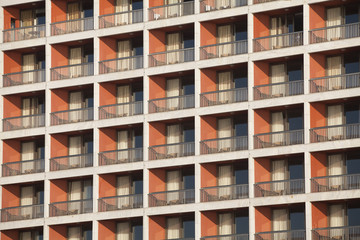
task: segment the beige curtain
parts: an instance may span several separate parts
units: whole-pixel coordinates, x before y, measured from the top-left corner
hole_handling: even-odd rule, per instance
[[[22,101],[22,116],[29,116],[27,117],[23,117],[22,120],[22,124],[24,128],[32,127],[32,122],[33,124],[34,117],[30,117],[33,115],[39,114],[38,113],[38,98],[34,97],[35,98],[23,98]]]
[[[132,11],[132,7],[131,0],[116,0],[115,12],[118,13],[123,13],[121,14],[117,14],[115,17],[115,25],[123,25],[132,23],[132,13],[128,11]],[[123,12],[128,12],[126,13]]]
[[[229,186],[227,187],[220,187],[219,190],[219,197],[222,199],[230,199],[231,195],[231,189],[230,185],[234,184],[233,183],[233,172],[232,167],[233,166],[229,165],[218,166],[218,186]]]
[[[287,169],[286,160],[273,160],[272,163],[272,172],[271,177],[272,175],[272,181],[279,181],[286,180],[287,178]],[[286,186],[285,182],[276,182],[272,184],[272,190],[280,194],[282,194],[283,191],[285,191],[285,186]]]
[[[167,218],[167,239],[180,239],[181,237],[181,219],[177,217],[173,217],[171,218]]]
[[[32,240],[32,233],[31,231],[28,231],[24,232],[20,232],[20,240]]]
[[[21,11],[21,17],[20,15],[21,20],[20,25],[21,23],[21,27],[29,27],[24,29],[24,39],[27,39],[32,37],[33,36],[31,33],[33,30],[34,29],[29,26],[33,26],[34,24],[34,20],[33,11],[31,10],[25,10]]]
[[[71,211],[75,211],[78,213],[80,213],[81,207],[81,202],[75,200],[81,200],[82,198],[82,182],[80,181],[71,181],[69,184],[68,200],[71,201],[75,201],[77,202],[72,202],[68,204],[68,210]]]
[[[180,95],[180,79],[178,78],[174,78],[176,79],[167,79],[166,84],[166,97],[175,97]],[[179,108],[179,98],[172,98],[167,100],[167,109],[171,111],[171,110],[175,110]]]
[[[81,163],[81,156],[73,156],[76,155],[80,155],[82,152],[82,137],[80,136],[70,136],[69,139],[69,166],[72,167],[80,167]]]
[[[131,240],[131,231],[130,222],[119,222],[121,223],[117,223],[117,227],[116,240]]]
[[[217,134],[219,139],[221,139],[218,142],[218,150],[221,151],[230,151],[231,147],[231,139],[228,139],[228,138],[232,137],[232,122],[231,118],[224,118],[222,119],[218,119],[217,123],[218,125],[218,130]],[[222,139],[225,138],[227,138],[226,139]]]
[[[129,141],[128,130],[120,130],[122,131],[118,131],[118,136],[117,149],[120,150],[125,150],[123,151],[119,151],[118,154],[118,159],[116,160],[123,162],[127,161],[129,156],[128,151],[125,149],[129,149]]]
[[[131,181],[130,176],[119,176],[117,179],[117,196],[126,196],[131,194]],[[129,197],[121,197],[119,198],[118,199],[118,208],[120,209],[125,208],[129,208],[130,206],[130,201]]]
[[[233,27],[230,23],[229,25],[225,25],[219,26],[217,27],[218,37],[217,41],[220,45],[218,47],[219,54],[218,52],[219,57],[222,57],[231,55],[231,52],[232,48],[231,44],[221,44],[224,43],[229,43],[233,41]]]
[[[342,73],[342,57],[340,56],[333,56],[331,57],[327,57],[327,68],[326,73],[327,71],[327,76],[333,76],[341,75]],[[341,78],[340,76],[338,77],[333,77],[329,79],[329,90],[337,90],[342,88],[342,83]]]
[[[68,227],[68,235],[67,240],[81,240],[81,227]]]
[[[75,2],[71,3],[68,3],[68,8],[67,19],[69,22],[67,24],[67,30],[70,32],[78,32],[82,30],[82,26],[81,22],[82,21],[76,20],[81,18],[81,15],[79,2]],[[73,20],[74,21],[69,21],[71,20]]]
[[[233,215],[232,213],[222,213],[224,214],[219,214],[219,223],[218,227],[219,235],[229,235],[233,234],[233,226],[234,222]]]
[[[82,66],[80,65],[78,65],[82,63],[82,48],[80,47],[73,47],[75,48],[70,48],[70,54],[69,61],[69,65],[76,65],[74,66],[70,66],[69,69],[69,77],[72,78],[80,77],[82,72]]]
[[[328,156],[328,175],[331,176],[343,175],[344,173],[345,160],[343,154],[333,154]],[[329,180],[329,187],[338,189],[339,188],[342,186],[342,176],[338,176],[340,177],[330,177]]]
[[[270,22],[271,26],[270,31],[270,36],[279,35],[287,32],[283,31],[285,30],[283,21],[281,17],[271,17]],[[284,36],[277,36],[279,37],[274,37],[269,40],[270,42],[270,49],[275,49],[280,48],[284,46]]]
[[[81,91],[77,91],[75,92],[70,92],[69,103],[69,110],[74,110],[69,112],[69,121],[72,122],[77,122],[82,120],[82,110],[81,112],[82,104],[82,93]]]
[[[180,125],[178,124],[174,124],[170,125],[167,125],[167,137],[166,139],[168,144],[180,143],[181,141],[181,136]],[[180,152],[180,145],[178,144],[174,145],[171,145],[167,147],[167,153],[169,156],[170,157],[176,157]]]
[[[218,90],[220,91],[224,90],[228,90],[232,88],[233,76],[231,71],[228,71],[224,72],[219,72],[218,75]],[[226,91],[219,93],[219,102],[222,103],[228,103],[230,99],[230,92]]]
[[[345,212],[344,205],[340,204],[334,204],[329,206],[329,226],[330,228],[334,228],[336,229],[330,229],[330,234],[329,234],[332,239],[342,239],[344,234],[344,229],[340,228],[336,228],[337,227],[341,227],[345,226]]]
[[[286,81],[285,64],[278,64],[274,65],[271,65],[271,83],[274,84],[279,83],[283,83]],[[280,84],[271,87],[271,92],[273,97],[280,97],[285,96],[285,84]]]
[[[166,190],[169,191],[174,191],[176,192],[168,192],[167,195],[167,202],[171,204],[172,203],[174,203],[180,200],[180,196],[178,191],[176,190],[180,190],[181,188],[181,175],[179,170],[175,170],[173,171],[167,171],[167,175]]]
[[[23,83],[33,83],[35,79],[34,78],[34,72],[28,72],[26,71],[31,71],[35,70],[36,58],[35,54],[26,54],[22,56],[22,70],[23,72],[27,72],[23,74]]]
[[[222,9],[229,8],[230,6],[230,0],[217,0],[215,1],[216,7],[216,9]]]
[[[117,58],[119,58],[117,62],[118,64],[117,68],[118,68],[119,71],[123,71],[131,69],[130,68],[130,58],[129,58],[132,54],[131,41],[129,40],[120,40],[122,41],[118,41],[118,49]]]
[[[117,89],[117,96],[116,100],[117,104],[120,104],[117,107],[117,115],[120,116],[129,116],[130,114],[130,108],[129,104],[121,104],[124,103],[129,103],[130,101],[131,96],[130,95],[130,85],[124,85],[122,86],[118,86]]]
[[[272,123],[271,127],[272,133],[278,132],[282,132],[285,130],[284,121],[283,112],[273,112],[271,115],[272,119]],[[277,134],[272,134],[272,143],[277,145],[281,145],[283,144],[285,139],[284,137],[284,133],[275,133]]]
[[[27,161],[36,159],[35,158],[35,142],[22,142],[21,145],[21,161]],[[32,161],[30,162],[25,162],[21,164],[21,172],[24,173],[31,173],[35,168],[35,163]]]
[[[178,32],[175,33],[168,33],[167,36],[167,51],[172,51],[167,53],[167,64],[172,64],[179,63],[180,61],[180,55],[179,51],[175,51],[181,49],[181,34]],[[176,52],[171,52],[174,51]]]
[[[167,15],[168,18],[175,17],[177,17],[181,15],[181,5],[179,4],[178,5],[170,6],[168,6]],[[169,5],[178,3],[182,2],[182,0],[167,0],[167,4]]]
[[[21,187],[21,191],[20,192],[21,196],[20,201],[20,206],[26,206],[33,205],[34,191],[34,190],[33,186],[23,186],[25,187]],[[25,207],[21,208],[21,215],[22,217],[30,219],[32,216],[32,208],[30,207]]]
[[[328,116],[327,121],[328,126],[344,125],[343,124],[343,117],[344,115],[343,110],[343,106],[341,105],[331,105],[327,107],[328,112]],[[343,136],[343,131],[342,127],[331,127],[329,128],[328,129],[328,136],[329,140],[334,140],[341,139]]]
[[[328,27],[332,27],[334,28],[330,28],[326,30],[327,38],[328,41],[337,40],[341,38],[341,27],[334,27],[332,26],[338,26],[342,24],[342,18],[343,20],[342,13],[342,8],[340,7],[335,7],[333,8],[328,8],[326,12],[327,13],[327,17],[326,26]]]
[[[273,219],[272,223],[272,227],[273,227],[272,231],[284,231],[288,230],[288,222],[289,216],[288,218],[288,213],[287,209],[273,209],[272,214],[272,219]],[[273,240],[278,240],[287,239],[287,232],[282,232],[280,233],[276,233],[275,232]]]

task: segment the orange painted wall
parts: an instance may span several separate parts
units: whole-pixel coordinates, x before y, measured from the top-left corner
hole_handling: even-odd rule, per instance
[[[100,0],[100,8],[99,13],[100,17],[101,15],[110,14],[115,12],[115,0]]]
[[[328,227],[327,212],[327,204],[323,202],[316,202],[312,203],[312,228],[324,228]]]
[[[68,105],[69,97],[69,93],[67,90],[61,89],[55,89],[51,91],[51,110],[52,112],[68,110],[69,104]]]
[[[150,9],[152,7],[158,6],[161,6],[165,4],[164,1],[165,0],[153,0],[149,1],[149,5]]]
[[[323,152],[313,152],[315,153],[311,153],[311,177],[315,177],[326,176],[327,174],[327,154]]]
[[[64,134],[53,134],[55,135],[51,135],[51,155],[52,159],[54,157],[67,156],[68,154],[68,136]]]
[[[152,99],[162,98],[166,97],[166,80],[164,77],[158,76],[152,76],[150,77],[149,78],[149,98]]]
[[[255,209],[255,232],[262,232],[271,231],[272,227],[271,221],[272,215],[272,213],[271,208],[267,207],[258,207],[256,208]]]
[[[51,21],[52,23],[56,22],[65,21],[66,19],[67,5],[67,1],[65,0],[52,0],[51,3]]]
[[[19,28],[20,10],[17,8],[11,7],[7,7],[5,8],[4,9],[4,29],[10,29],[11,27],[11,18],[14,18],[16,20],[15,23],[15,27],[18,28]]]
[[[166,189],[166,171],[163,169],[151,169],[149,173],[149,191],[150,193],[155,192],[165,191]]]
[[[201,215],[201,236],[204,237],[209,236],[213,236],[218,235],[217,218],[218,220],[217,213],[214,211],[210,211],[206,212],[202,212]]]
[[[321,103],[311,103],[310,106],[310,127],[312,128],[326,126],[326,118],[327,108],[325,104]]]
[[[165,233],[166,225],[166,221],[165,217],[161,216],[151,216],[149,219],[149,240],[155,240],[164,239],[166,238]]]
[[[67,189],[68,185],[67,180],[63,179],[58,179],[56,180],[52,180],[50,183],[50,202],[52,203],[56,202],[67,201]]]
[[[105,175],[101,175],[99,178],[99,196],[100,198],[105,197],[116,196],[116,175],[112,174],[107,174]]]
[[[21,97],[17,95],[10,95],[5,97],[4,98],[4,111],[3,116],[4,118],[13,117],[17,117],[22,115],[21,110],[22,100],[21,102]]]
[[[201,140],[212,139],[218,138],[217,137],[217,121],[216,117],[208,116],[204,116],[202,117],[201,118]]]
[[[49,229],[49,239],[52,240],[66,240],[67,238],[67,229],[66,225],[54,225],[56,226],[51,226]]]
[[[98,235],[99,239],[104,240],[113,240],[115,239],[116,227],[116,222],[114,221],[101,221],[100,223],[99,221],[99,226],[98,231],[99,231]]]
[[[310,78],[314,78],[323,77],[326,75],[326,56],[322,54],[317,54],[315,53],[310,55]]]
[[[114,104],[116,103],[116,84],[112,83],[102,83],[104,84],[100,84],[99,88],[100,100],[100,106],[102,106]]]
[[[149,32],[149,53],[151,53],[162,52],[166,50],[166,34],[164,31],[158,30],[152,30],[150,31]]]
[[[7,185],[2,187],[2,208],[20,206],[20,186],[18,185]]]
[[[13,230],[9,230],[7,231],[2,231],[1,234],[1,239],[4,240],[18,240],[19,238],[19,231]]]
[[[265,62],[254,62],[254,86],[269,84],[270,83],[269,72],[270,74],[269,67],[269,63]]]
[[[318,28],[322,28],[325,27],[326,15],[325,7],[320,5],[318,5],[312,4],[314,5],[310,5],[309,11],[310,21],[310,30]]]
[[[10,73],[21,72],[22,70],[22,55],[20,52],[14,51],[10,51],[12,52],[5,52],[4,55],[4,74]]]
[[[214,23],[208,22],[204,22],[200,24],[200,46],[204,46],[209,45],[216,44],[217,28],[216,24]]]
[[[52,56],[51,57],[51,63],[52,67],[64,66],[69,65],[69,50],[68,46],[62,45],[52,45],[51,52]]]
[[[254,165],[255,169],[255,183],[262,182],[271,181],[271,163],[270,159],[264,158],[260,158],[262,159],[255,159]]]
[[[107,37],[109,38],[101,38],[99,42],[100,55],[99,57],[101,62],[103,60],[114,59],[118,56],[116,56],[117,50],[117,41],[115,38],[111,38]]]
[[[269,16],[264,14],[255,14],[254,17],[254,38],[269,36],[270,20]]]
[[[217,186],[217,165],[215,164],[202,164],[201,167],[201,188],[215,186]]]
[[[201,72],[201,93],[216,91],[217,89],[216,82],[217,84],[217,74],[215,70],[211,69],[202,69]]]
[[[267,133],[271,131],[271,126],[270,128],[271,120],[270,111],[266,110],[255,110],[254,113],[254,127],[255,125],[254,133],[257,134],[263,133]]]
[[[20,155],[21,150],[21,146],[20,141],[14,140],[7,140],[3,141],[3,161],[4,163],[20,161],[21,159],[21,153]]]
[[[164,123],[158,122],[154,122],[149,124],[149,146],[159,145],[166,144],[166,126]]]
[[[107,151],[115,150],[116,149],[117,133],[116,129],[112,128],[104,128],[99,131],[99,137],[100,143],[99,150],[100,152]]]

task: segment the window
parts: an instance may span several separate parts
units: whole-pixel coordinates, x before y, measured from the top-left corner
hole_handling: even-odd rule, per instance
[[[92,228],[90,224],[86,224],[88,225],[78,226],[69,226],[67,229],[67,239],[70,240],[91,240],[92,238]]]
[[[238,210],[235,212],[231,212],[233,213],[227,212],[218,214],[218,235],[222,235],[243,234],[248,234],[249,231],[248,214],[245,210]]]
[[[31,160],[44,159],[44,143],[41,139],[36,141],[27,141],[21,142],[21,161],[25,161],[25,162],[21,164],[21,173],[33,173],[40,169],[44,169],[43,163],[36,162]]]
[[[194,179],[194,173],[193,169],[187,168],[183,168],[185,169],[175,170],[170,170],[166,172],[166,191],[171,191],[166,194],[168,204],[177,204],[178,202],[184,200],[179,197],[184,198],[185,202],[188,200],[190,201],[193,197],[193,195],[189,192],[185,191],[184,193],[180,195],[180,194],[181,193],[176,190],[187,189],[189,190],[194,189],[195,180]],[[170,192],[172,191],[176,191],[174,192]]]
[[[69,202],[67,206],[69,212],[73,214],[78,214],[82,213],[91,212],[92,210],[92,201],[82,201],[84,200],[88,200],[92,199],[92,179],[85,179],[81,180],[76,180],[68,181],[68,200]]]
[[[294,194],[302,192],[303,190],[298,182],[293,181],[287,182],[283,180],[291,180],[300,179],[304,179],[304,172],[303,159],[296,157],[294,157],[290,159],[276,159],[271,161],[271,181],[274,181],[271,185],[272,190],[276,193],[282,195],[285,191],[287,195],[288,194]]]
[[[190,238],[194,238],[195,236],[195,225],[193,217],[188,216],[184,216],[182,217],[170,217],[166,218],[166,239],[171,239]]]
[[[22,240],[43,240],[43,231],[41,230],[24,230],[19,232],[19,239]]]
[[[139,220],[132,220],[134,221],[124,222],[118,222],[117,225],[116,236],[116,240],[142,240],[143,238],[143,231],[142,222]]]

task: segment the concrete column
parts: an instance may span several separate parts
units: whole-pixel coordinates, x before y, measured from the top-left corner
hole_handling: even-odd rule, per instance
[[[94,51],[93,49],[94,53],[93,51],[94,59],[94,75],[98,75],[99,73],[99,64],[100,58],[99,56],[100,52],[99,45],[100,45],[99,43],[100,41],[98,37],[94,37],[93,39]]]
[[[247,16],[247,27],[248,43],[248,52],[251,53],[253,52],[253,44],[254,30],[253,32],[254,26],[254,18],[253,14],[249,12]],[[253,0],[249,0],[247,1],[251,1]]]
[[[94,25],[94,29],[99,29],[99,15],[100,5],[100,1],[98,0],[92,0],[94,1],[93,3],[94,5],[93,4],[93,9]]]
[[[255,207],[250,205],[249,208],[249,240],[254,240],[255,238],[254,234],[256,233],[255,228]]]
[[[45,1],[45,36],[51,36],[51,6],[52,2],[50,1]],[[3,19],[2,17],[1,19]]]
[[[306,3],[304,3],[303,8],[303,43],[304,45],[308,45],[309,43],[309,38],[310,20],[310,8],[308,4]]]
[[[312,206],[311,202],[307,201],[306,203],[305,201],[305,219],[306,239],[312,239],[312,231],[311,233],[312,227]]]

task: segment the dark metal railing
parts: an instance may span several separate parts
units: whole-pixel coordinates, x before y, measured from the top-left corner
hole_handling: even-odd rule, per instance
[[[254,86],[254,100],[267,99],[281,97],[289,96],[300,95],[304,93],[304,82],[303,80],[299,80],[297,81],[290,81],[278,83],[268,84],[264,85]]]
[[[195,104],[195,100],[194,95],[182,95],[180,96],[176,96],[163,98],[153,99],[148,101],[149,105],[149,113],[164,112],[178,110],[186,109],[190,108],[194,108]]]
[[[4,74],[3,77],[3,87],[15,86],[19,85],[37,83],[41,82],[45,82],[45,69],[38,69],[40,70],[35,70],[27,71],[12,73]]]
[[[93,120],[93,109],[94,108],[91,107],[87,108],[76,109],[61,111],[50,113],[51,119],[51,125],[58,125],[72,123],[80,122],[89,121]]]
[[[94,28],[94,19],[93,17],[89,17],[87,18],[81,18],[72,20],[68,20],[59,22],[51,23],[51,36],[79,32],[87,31],[89,30],[93,30]]]
[[[11,176],[35,173],[44,172],[45,166],[44,167],[45,164],[44,159],[35,159],[33,160],[28,160],[12,162],[3,163],[2,166],[2,177]]]
[[[161,145],[151,146],[149,148],[149,160],[154,160],[170,158],[174,158],[187,156],[191,156],[195,154],[195,143],[193,142],[180,142],[182,143],[177,143]]]
[[[3,30],[3,41],[6,42],[10,42],[24,40],[40,38],[45,37],[45,25],[34,25],[36,26],[19,27],[21,28],[9,29]]]
[[[132,102],[115,104],[102,106],[99,107],[99,118],[102,119],[107,119],[111,118],[124,117],[136,115],[143,114],[143,103],[142,101],[138,101],[136,102]]]
[[[346,240],[359,239],[360,235],[360,226],[345,226],[341,227],[337,227],[321,228],[313,229],[312,232],[312,240],[318,240],[337,239]]]
[[[194,48],[186,48],[182,49],[176,50],[161,52],[149,54],[149,67],[152,67],[166,65],[180,63],[194,61]]]
[[[30,205],[13,207],[5,208],[1,209],[1,221],[4,222],[15,221],[33,219],[39,218],[43,218],[44,216],[44,205],[42,204],[38,204],[34,205]]]
[[[201,107],[212,106],[216,105],[233,103],[238,102],[243,102],[248,100],[248,88],[233,88],[235,89],[230,89],[201,93],[200,96],[200,105]]]
[[[358,22],[359,23],[354,23],[327,27],[315,29],[309,31],[310,44],[317,43],[340,40],[341,39],[346,39],[360,37],[360,23]]]
[[[56,171],[69,169],[80,168],[90,167],[93,166],[93,154],[91,153],[87,153],[85,154],[81,154],[65,156],[51,158],[50,161],[50,170],[52,171]]]
[[[201,237],[200,240],[247,240],[249,239],[249,235],[247,234],[230,234],[228,235],[221,235],[211,236]]]
[[[181,204],[187,204],[194,203],[195,201],[195,190],[193,189],[183,189],[179,190],[170,191],[158,192],[150,193],[148,194],[149,200],[149,205],[150,207],[159,206],[174,205]]]
[[[200,141],[200,153],[203,154],[208,154],[226,152],[245,150],[249,149],[248,148],[248,136],[233,136],[235,137],[221,138],[204,140]]]
[[[333,76],[329,76],[317,78],[310,79],[310,93],[323,92],[337,90],[343,89],[354,88],[360,87],[360,73],[353,73],[349,74],[346,74]]]
[[[153,7],[148,9],[149,19],[149,21],[164,19],[183,16],[190,15],[194,14],[194,4],[193,0],[188,2],[184,2]]]
[[[137,10],[122,12],[118,12],[99,16],[99,28],[105,28],[117,26],[126,25],[130,24],[143,22],[143,9],[139,9]]]
[[[89,213],[93,212],[93,200],[91,199],[82,199],[84,200],[79,200],[67,201],[51,203],[49,205],[50,217],[58,216],[71,215]]]
[[[344,175],[339,175],[329,176],[317,177],[311,178],[311,182],[312,192],[317,192],[336,191],[343,190],[360,189],[360,174],[348,174]]]
[[[99,211],[101,212],[117,210],[131,209],[138,208],[142,208],[143,206],[143,194],[134,194],[130,195],[125,195],[108,197],[100,198],[98,201],[99,207]]]
[[[306,238],[306,231],[304,230],[286,230],[284,231],[278,231],[264,232],[256,233],[255,236],[255,240],[280,240],[284,239],[291,240],[305,240]]]
[[[330,141],[342,140],[347,139],[351,139],[360,138],[360,123],[355,123],[357,124],[349,124],[341,125],[327,126],[314,128],[310,129],[310,137],[311,143]]]
[[[52,81],[75,78],[81,77],[90,76],[94,75],[94,66],[93,62],[87,62],[89,63],[84,63],[71,65],[56,67],[50,69],[51,73],[51,81]]]
[[[110,151],[100,152],[99,155],[99,165],[107,165],[118,164],[136,162],[143,161],[143,148],[130,148],[128,149],[123,149]]]
[[[255,183],[254,185],[255,193],[255,197],[277,196],[284,195],[289,195],[305,193],[305,184],[304,179],[289,179],[287,180],[283,180],[264,182]]]
[[[249,188],[248,184],[236,184],[238,185],[217,186],[211,187],[207,187],[200,189],[200,192],[201,202],[219,201],[228,200],[247,198],[249,197]]]
[[[279,132],[275,132],[258,134],[254,135],[254,143],[255,149],[272,147],[281,146],[285,146],[299,144],[303,144],[304,142],[304,130],[302,129],[300,130],[285,131]]]
[[[274,35],[263,37],[257,38],[253,40],[254,48],[254,52],[264,51],[283,48],[298,46],[303,45],[303,33],[302,31],[300,32],[286,33],[284,34]]]
[[[143,68],[143,56],[141,55],[137,56],[135,56],[120,58],[107,60],[101,61],[99,63],[99,74],[103,74],[130,70],[139,69]]]
[[[8,131],[21,129],[34,128],[41,127],[45,126],[45,114],[39,114],[35,115],[29,115],[16,117],[4,118],[3,121],[3,131]]]
[[[227,1],[219,0],[200,0],[200,11],[201,13],[206,12],[220,10],[231,8],[233,8],[248,5],[247,0],[225,0]]]
[[[248,44],[247,40],[243,40],[239,41],[226,43],[221,43],[210,45],[200,47],[200,60],[215,58],[230,56],[236,55],[243,54],[248,52]]]

